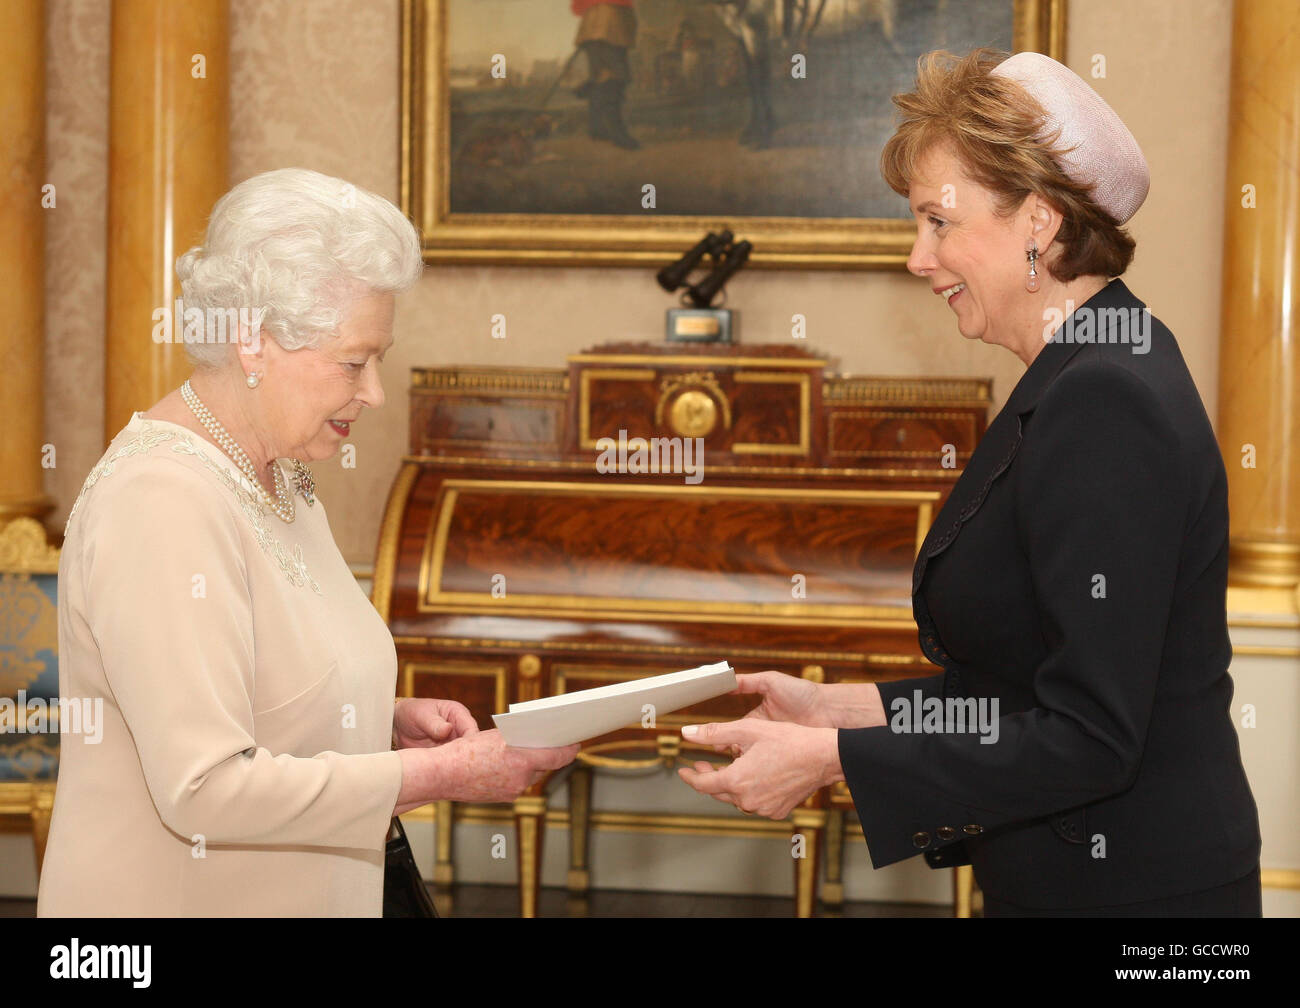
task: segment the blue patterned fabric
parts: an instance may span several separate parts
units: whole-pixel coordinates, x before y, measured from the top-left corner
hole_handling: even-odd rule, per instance
[[[0,575],[0,783],[53,781],[57,773],[59,740],[58,727],[57,574],[4,573]]]

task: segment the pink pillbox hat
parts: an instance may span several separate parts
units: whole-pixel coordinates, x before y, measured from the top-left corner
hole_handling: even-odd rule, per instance
[[[1047,118],[1039,139],[1046,139],[1060,129],[1058,148],[1068,149],[1056,158],[1067,176],[1076,181],[1095,186],[1091,198],[1120,224],[1128,222],[1146,198],[1150,182],[1148,167],[1137,141],[1113,110],[1087,83],[1062,64],[1039,52],[1021,52],[1008,58],[990,73],[1015,81],[1044,108]]]

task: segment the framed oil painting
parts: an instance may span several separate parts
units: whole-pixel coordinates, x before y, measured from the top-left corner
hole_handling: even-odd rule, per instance
[[[753,265],[790,268],[902,268],[915,230],[906,203],[879,178],[879,153],[895,122],[891,95],[912,88],[918,56],[936,48],[960,53],[983,44],[1014,52],[1029,49],[1064,59],[1065,0],[403,0],[401,195],[404,209],[420,229],[429,262],[582,265],[653,265],[673,260],[707,231],[728,228],[754,244]]]

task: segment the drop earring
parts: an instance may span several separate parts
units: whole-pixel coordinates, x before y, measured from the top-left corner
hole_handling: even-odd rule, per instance
[[[1039,291],[1039,281],[1036,269],[1036,262],[1039,252],[1036,244],[1031,237],[1026,243],[1026,256],[1028,263],[1028,272],[1026,280],[1026,290],[1032,293]]]
[[[260,383],[260,376],[255,372],[250,372],[246,378],[246,385],[250,390],[257,388]]]

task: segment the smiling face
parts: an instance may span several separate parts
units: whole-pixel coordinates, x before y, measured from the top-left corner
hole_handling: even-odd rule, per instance
[[[910,182],[909,201],[917,226],[917,235],[907,265],[911,272],[926,279],[934,292],[946,297],[964,337],[1015,348],[1023,337],[1017,331],[1025,306],[1027,265],[1025,243],[1030,234],[1041,234],[1038,201],[1031,196],[1010,219],[997,216],[992,192],[967,179],[956,156],[946,146],[936,146],[921,160],[917,177]],[[1041,256],[1037,265],[1040,277],[1046,273]],[[1047,245],[1039,239],[1040,251]]]
[[[358,419],[365,407],[377,408],[385,402],[377,368],[393,341],[394,295],[371,293],[355,299],[345,312],[337,334],[318,347],[287,351],[270,339],[262,340],[263,393],[271,393],[260,404],[264,429],[274,432],[276,457],[292,457],[308,463],[332,457],[350,434],[350,424]]]

